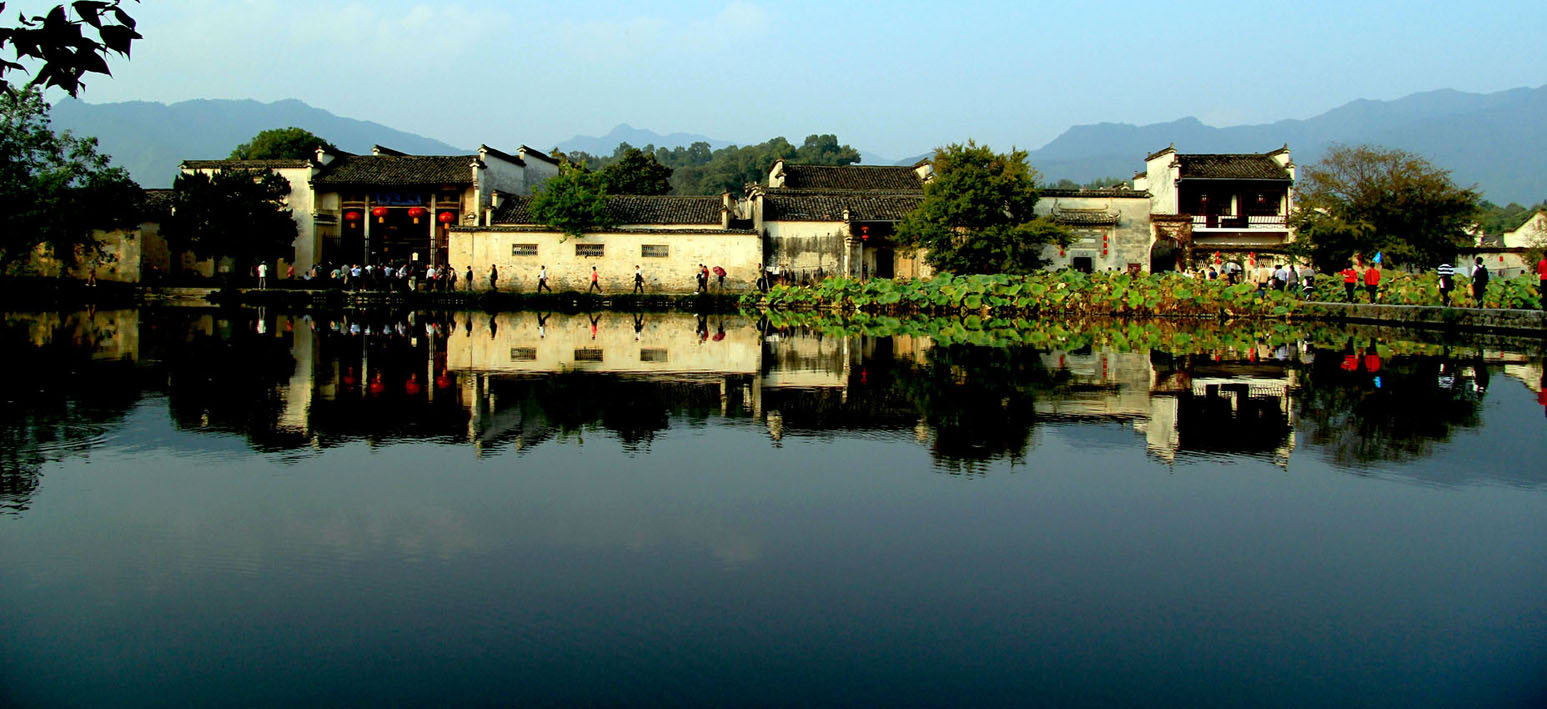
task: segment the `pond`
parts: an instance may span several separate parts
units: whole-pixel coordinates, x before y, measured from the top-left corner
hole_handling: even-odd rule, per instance
[[[1391,330],[1241,324],[1057,323],[1042,344],[989,340],[953,324],[879,337],[863,326],[694,314],[361,312],[305,315],[241,309],[6,314],[1,347],[14,372],[0,426],[0,702],[11,705],[324,704],[1356,704],[1369,706],[1537,704],[1547,692],[1547,408],[1540,343],[1446,339]]]

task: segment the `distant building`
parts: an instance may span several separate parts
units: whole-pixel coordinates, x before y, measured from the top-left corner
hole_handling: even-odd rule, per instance
[[[1464,250],[1458,258],[1458,263],[1470,267],[1480,256],[1494,275],[1508,278],[1531,272],[1535,264],[1530,259],[1531,254],[1547,248],[1547,212],[1539,211],[1515,229],[1498,235],[1487,235],[1478,230],[1471,232],[1475,242],[1472,248]]]
[[[1133,189],[1148,192],[1157,250],[1176,254],[1175,268],[1197,267],[1233,261],[1250,268],[1261,255],[1282,255],[1294,237],[1287,220],[1294,207],[1294,184],[1296,172],[1288,146],[1263,154],[1178,154],[1173,145],[1150,155],[1145,159],[1145,171],[1134,177]]]

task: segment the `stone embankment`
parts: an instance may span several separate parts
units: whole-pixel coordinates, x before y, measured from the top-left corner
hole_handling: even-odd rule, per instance
[[[1322,320],[1447,330],[1547,335],[1547,313],[1539,310],[1476,308],[1455,308],[1426,306],[1317,302],[1315,306],[1323,312],[1314,318]]]

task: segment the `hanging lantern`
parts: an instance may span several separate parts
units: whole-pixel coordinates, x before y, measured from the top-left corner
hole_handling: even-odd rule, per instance
[[[388,212],[388,208],[383,206],[379,206],[372,209],[372,215],[378,218],[378,223],[384,223],[384,219]]]
[[[360,221],[362,217],[362,213],[358,211],[348,211],[344,213],[345,222],[356,223]]]
[[[427,210],[422,207],[412,207],[408,210],[408,214],[412,219],[414,224],[418,224],[421,217],[425,216],[427,214]]]
[[[449,226],[455,219],[455,215],[450,212],[441,212],[438,216],[438,221],[443,225]]]
[[[868,241],[868,226],[861,226],[862,236],[862,241]]]

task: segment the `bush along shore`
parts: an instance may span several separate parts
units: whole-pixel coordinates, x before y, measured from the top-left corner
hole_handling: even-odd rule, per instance
[[[764,306],[776,310],[852,310],[866,313],[942,315],[972,313],[987,316],[1054,314],[1066,316],[1158,316],[1227,318],[1250,317],[1286,318],[1323,316],[1316,300],[1341,301],[1345,295],[1340,276],[1319,276],[1313,294],[1259,289],[1255,284],[1191,278],[1178,274],[1085,273],[1070,270],[1024,275],[938,275],[932,279],[865,280],[836,277],[808,286],[775,286],[765,294],[752,293],[742,297],[743,306]],[[1382,304],[1443,306],[1435,274],[1391,273],[1382,277],[1377,300]],[[1511,279],[1491,278],[1481,307],[1536,309],[1539,305],[1536,279],[1524,276]],[[1457,276],[1451,307],[1480,307],[1471,294],[1469,278]],[[1369,302],[1362,283],[1355,293],[1355,302]]]

